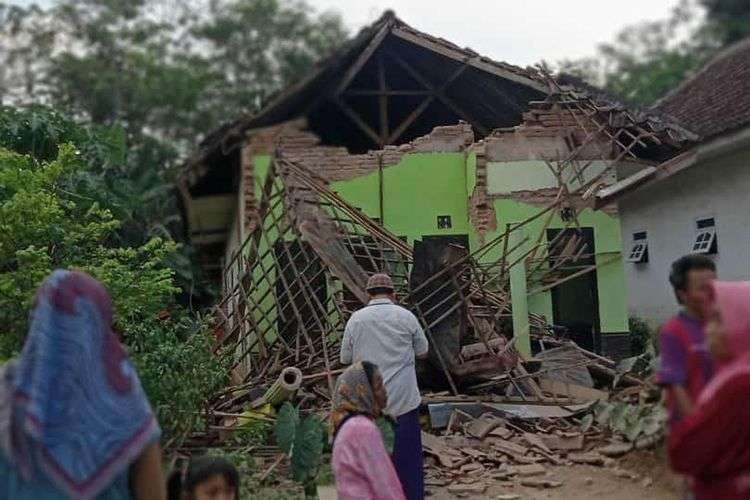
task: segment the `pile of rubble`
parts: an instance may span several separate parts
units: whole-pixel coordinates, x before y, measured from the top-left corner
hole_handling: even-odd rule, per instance
[[[661,438],[661,434],[643,435],[631,442],[603,424],[597,423],[595,413],[606,407],[605,403],[594,401],[579,404],[559,405],[550,403],[472,402],[448,403],[428,403],[436,399],[436,395],[426,395],[431,420],[423,427],[430,427],[430,431],[423,431],[422,438],[426,459],[426,485],[428,489],[442,488],[455,495],[482,494],[492,485],[523,486],[533,488],[556,488],[564,485],[554,474],[555,467],[579,464],[608,467],[617,476],[636,479],[635,475],[618,467],[615,459],[637,449],[652,448]],[[624,397],[629,397],[636,391],[626,389]],[[448,411],[449,415],[446,423],[445,416]]]

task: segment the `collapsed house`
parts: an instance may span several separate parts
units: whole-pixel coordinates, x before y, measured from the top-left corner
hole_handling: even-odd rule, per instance
[[[418,316],[432,345],[430,362],[419,369],[423,385],[447,388],[453,394],[501,389],[524,398],[544,399],[538,378],[527,374],[535,337],[543,336],[553,324],[563,326],[594,363],[596,352],[615,353],[626,338],[627,314],[618,217],[609,206],[594,211],[595,193],[625,176],[671,156],[695,136],[660,116],[637,113],[589,90],[535,71],[495,62],[415,30],[388,13],[324,63],[311,76],[280,95],[256,116],[237,120],[210,135],[185,170],[180,187],[191,236],[207,268],[220,274],[223,293],[216,310],[217,350],[231,358],[233,381],[240,388],[269,384],[287,366],[299,367],[308,396],[330,397],[338,362],[338,343],[348,316],[367,301],[363,286],[371,273],[386,271],[394,277],[400,302]],[[223,411],[237,403],[237,397],[215,402]]]

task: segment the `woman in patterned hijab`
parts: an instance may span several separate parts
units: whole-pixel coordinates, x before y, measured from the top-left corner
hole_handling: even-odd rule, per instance
[[[48,277],[38,291],[30,320],[29,332],[19,358],[0,366],[0,498],[19,500],[56,500],[66,498],[81,500],[162,500],[165,495],[159,446],[160,430],[133,365],[112,329],[113,305],[108,293],[102,284],[83,272],[58,270]]]
[[[332,466],[336,480],[337,493],[340,500],[362,500],[366,499],[379,500],[404,500],[403,490],[375,421],[387,403],[387,395],[380,372],[374,364],[365,361],[350,366],[338,379],[334,396],[331,421],[334,434]]]

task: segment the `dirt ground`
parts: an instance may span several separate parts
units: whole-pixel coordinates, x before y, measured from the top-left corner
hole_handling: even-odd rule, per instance
[[[549,466],[546,476],[538,476],[534,479],[546,479],[563,483],[561,487],[541,489],[522,486],[518,479],[511,481],[494,483],[482,494],[453,494],[442,488],[427,489],[432,500],[441,500],[454,498],[479,499],[558,500],[568,499],[585,500],[601,499],[614,500],[670,500],[679,498],[680,484],[679,479],[668,469],[663,450],[636,452],[619,460],[615,467],[599,467],[583,465],[565,466],[561,467]]]

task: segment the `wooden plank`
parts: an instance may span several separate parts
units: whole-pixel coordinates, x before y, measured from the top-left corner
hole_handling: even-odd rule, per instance
[[[435,95],[430,95],[422,101],[399,125],[387,139],[388,144],[394,143],[406,130],[427,108],[435,99]]]
[[[562,382],[545,377],[539,377],[539,384],[542,390],[558,396],[562,396],[569,397],[577,401],[583,402],[600,400],[607,401],[609,397],[609,393],[599,390],[575,384]]]
[[[389,139],[390,143],[394,142],[406,129],[427,108],[435,97],[462,119],[472,125],[482,134],[488,135],[489,131],[486,127],[474,119],[467,113],[454,101],[444,93],[456,79],[468,68],[467,61],[461,61],[465,63],[460,66],[444,81],[438,87],[406,61],[396,54],[389,52],[388,55],[400,66],[424,87],[433,91],[432,97],[425,100],[397,128],[398,134],[394,133]]]
[[[380,129],[381,147],[388,143],[389,133],[388,102],[388,95],[382,94],[378,97],[379,105]],[[378,73],[379,89],[383,92],[387,91],[385,68],[382,51],[378,55]]]
[[[657,171],[657,167],[648,167],[622,180],[600,190],[596,194],[596,206],[602,206],[608,203],[613,197],[637,186],[652,177]]]
[[[432,95],[432,92],[428,90],[396,90],[386,89],[385,91],[379,90],[348,90],[343,93],[344,96],[383,96],[381,95],[390,96],[423,96]]]
[[[336,98],[335,102],[354,123],[373,140],[375,144],[380,145],[381,140],[379,134],[372,129],[355,111],[344,102]]]
[[[394,27],[391,31],[392,34],[404,40],[420,46],[451,59],[461,61],[466,60],[466,53],[460,50],[453,49],[418,35],[402,28]],[[542,83],[507,70],[497,65],[486,62],[479,59],[472,59],[469,63],[471,66],[494,75],[531,87],[545,94],[549,93],[548,87]]]
[[[372,39],[353,65],[348,69],[340,83],[338,85],[334,94],[337,97],[341,95],[351,82],[362,69],[374,53],[391,30],[392,24],[387,22]]]

